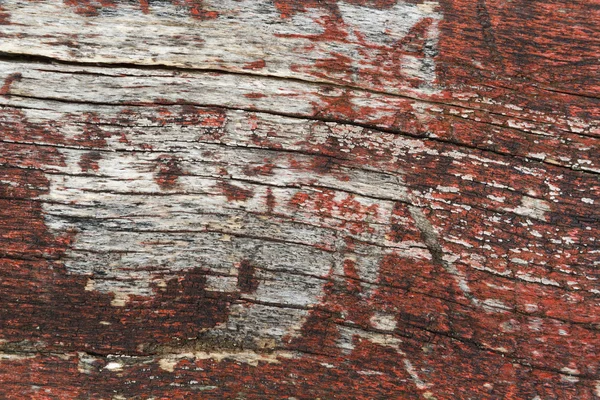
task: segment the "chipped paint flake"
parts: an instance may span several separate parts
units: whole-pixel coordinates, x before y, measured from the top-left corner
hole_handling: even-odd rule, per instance
[[[521,200],[521,204],[514,208],[503,208],[504,210],[513,212],[520,215],[537,219],[538,220],[545,220],[546,216],[545,217],[546,212],[551,211],[551,206],[547,201],[527,196],[523,196]]]

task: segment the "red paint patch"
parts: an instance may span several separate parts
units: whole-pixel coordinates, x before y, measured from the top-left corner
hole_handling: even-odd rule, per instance
[[[258,99],[266,97],[268,97],[264,94],[260,93],[248,93],[243,95],[247,98],[254,99]]]
[[[273,213],[274,208],[276,205],[276,201],[271,188],[268,188],[267,190],[266,203],[268,211],[269,214]]]
[[[155,180],[162,190],[168,190],[176,187],[178,178],[184,173],[180,165],[180,160],[170,155],[160,155],[156,161],[158,170],[155,176]]]
[[[87,172],[91,170],[98,172],[99,166],[98,162],[103,158],[100,152],[89,152],[84,154],[80,157],[79,166],[83,172]]]
[[[416,227],[416,223],[410,214],[405,204],[399,202],[395,202],[390,221],[390,231],[388,235],[389,239],[390,240],[396,243],[407,241],[421,241],[421,233]]]
[[[290,18],[299,13],[303,13],[312,8],[320,8],[328,11],[333,15],[339,15],[339,9],[337,5],[340,0],[276,0],[274,4],[278,11],[280,12],[281,18]],[[393,7],[400,0],[345,0],[347,3],[381,10]]]
[[[22,78],[22,74],[20,73],[13,73],[8,76],[5,80],[3,85],[0,89],[0,95],[2,95],[7,96],[9,93],[10,87],[12,83],[16,81],[20,81]],[[1,18],[1,13],[0,16]]]
[[[248,70],[253,70],[265,68],[266,64],[264,60],[259,60],[257,61],[251,62],[246,64],[243,68],[243,69]]]
[[[374,204],[367,206],[356,200],[356,196],[352,194],[348,194],[343,198],[337,198],[335,191],[327,189],[322,189],[313,193],[298,192],[290,199],[289,203],[299,209],[309,212],[313,212],[321,218],[331,218],[335,219],[344,218],[339,226],[354,234],[359,234],[365,232],[373,232],[373,229],[366,220],[372,218],[376,219],[378,215],[378,205]]]
[[[273,174],[273,170],[275,167],[275,165],[270,163],[265,163],[267,164],[256,166],[246,166],[244,169],[244,173],[249,176],[272,176]]]
[[[71,140],[69,140],[69,144],[93,148],[104,148],[108,145],[107,140],[117,133],[104,131],[99,124],[101,121],[101,117],[95,113],[90,112],[83,115],[83,117],[85,124],[81,133],[77,135]]]
[[[245,201],[255,196],[252,190],[242,188],[238,186],[230,184],[226,182],[219,182],[218,187],[223,193],[227,198],[228,201]]]
[[[10,19],[10,15],[1,5],[0,8],[0,25],[7,25],[11,24]]]
[[[219,14],[215,11],[208,11],[204,10],[203,5],[203,0],[172,0],[175,4],[179,4],[183,3],[184,5],[188,7],[189,11],[193,18],[200,20],[210,20],[218,18]]]
[[[322,57],[311,65],[294,64],[290,68],[296,72],[306,73],[315,77],[343,84],[357,84],[384,91],[390,87],[412,87],[417,88],[424,83],[422,79],[414,76],[406,76],[401,72],[405,69],[406,57],[422,60],[426,57],[425,50],[427,42],[428,33],[432,26],[434,20],[430,18],[424,18],[416,23],[402,39],[383,44],[369,42],[361,32],[348,25],[340,18],[335,18],[331,16],[321,16],[314,21],[323,27],[323,32],[319,34],[311,34],[275,35],[282,37],[302,38],[317,42],[342,42],[359,48],[359,58],[333,51],[329,52],[329,57]],[[350,32],[357,38],[351,40]]]
[[[115,8],[119,4],[112,0],[102,0],[98,1],[88,0],[64,0],[65,4],[73,8],[75,13],[85,16],[90,17],[98,16],[102,8],[106,7]],[[219,14],[215,11],[208,11],[204,9],[204,5],[202,0],[170,0],[174,6],[185,7],[193,18],[200,20],[209,20],[218,18]],[[149,0],[139,0],[139,5],[140,9],[144,14],[148,14],[151,10]]]
[[[319,156],[314,158],[310,166],[311,170],[320,174],[325,174],[330,173],[332,168],[335,164],[332,158],[328,157],[323,157]]]
[[[64,3],[69,6],[74,7],[76,13],[84,16],[91,17],[99,15],[100,10],[106,7],[113,8],[117,7],[115,1],[111,0],[101,0],[97,1],[89,0],[64,0]]]
[[[258,289],[259,281],[255,277],[255,268],[248,260],[244,260],[239,263],[238,269],[238,274],[237,287],[241,293],[248,294],[254,293]]]
[[[148,14],[149,12],[149,4],[148,0],[140,0],[140,7],[142,11],[144,14]]]

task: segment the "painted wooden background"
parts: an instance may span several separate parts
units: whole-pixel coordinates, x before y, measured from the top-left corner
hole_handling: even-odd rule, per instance
[[[136,0],[1,0],[0,5],[0,397],[4,399],[561,399],[600,399],[600,96],[600,3],[595,0]]]

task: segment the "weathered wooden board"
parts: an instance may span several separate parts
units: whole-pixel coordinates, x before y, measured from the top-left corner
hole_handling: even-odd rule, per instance
[[[10,399],[121,398],[427,398],[566,398],[589,399],[600,397],[600,209],[600,161],[599,38],[600,8],[596,2],[361,0],[335,1],[115,1],[111,0],[25,1],[0,0],[0,397]]]

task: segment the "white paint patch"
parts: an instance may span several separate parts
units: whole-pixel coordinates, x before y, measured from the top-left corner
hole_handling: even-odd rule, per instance
[[[577,368],[563,367],[562,369],[561,367],[561,372],[572,375],[577,375],[580,373]]]
[[[319,141],[319,135],[335,138],[348,147],[379,145],[396,153],[428,151],[420,141],[374,131],[365,137],[363,128],[337,124],[315,125],[321,131],[313,133],[310,121],[258,113],[227,111],[220,143],[198,142],[208,132],[201,126],[182,127],[176,124],[154,127],[142,136],[137,130],[118,127],[108,139],[97,170],[82,171],[80,160],[88,153],[84,149],[60,148],[65,161],[50,176],[50,191],[41,196],[47,226],[55,233],[74,232],[72,247],[65,254],[64,263],[68,273],[86,277],[85,291],[112,294],[111,306],[126,307],[134,296],[153,297],[197,267],[206,270],[204,290],[242,296],[247,302],[229,306],[228,321],[210,329],[210,334],[247,335],[281,341],[284,336],[294,337],[299,333],[311,306],[319,302],[331,266],[338,262],[336,256],[347,246],[338,233],[350,224],[369,223],[369,229],[351,235],[364,243],[384,243],[384,247],[368,245],[357,253],[355,266],[366,293],[376,287],[381,260],[392,252],[408,259],[425,259],[430,255],[421,241],[389,242],[390,222],[395,201],[408,201],[408,193],[399,174],[386,172],[374,165],[343,168],[344,180],[333,174],[317,174],[294,167],[296,161],[309,166],[316,158],[301,152],[307,137]],[[166,155],[177,160],[185,174],[175,178],[179,187],[161,187],[156,179],[159,157]],[[244,259],[253,266],[256,290],[241,294],[238,285],[239,265]],[[272,150],[259,150],[252,142],[253,134],[267,136],[275,128],[279,136],[270,138],[287,153],[284,158]],[[298,207],[291,203],[299,195],[306,195],[309,201],[324,194],[334,203],[330,208],[311,203]],[[230,202],[222,187],[224,183],[251,193],[245,201]],[[272,174],[258,177],[247,172],[249,166],[261,166],[268,162],[273,165]],[[150,123],[155,110],[139,107],[133,119]],[[81,134],[81,126],[68,121],[64,134],[71,138]],[[265,200],[269,194],[274,197],[276,218],[271,217]],[[367,211],[368,216],[346,210],[346,204]],[[396,222],[414,230],[412,218]],[[391,321],[373,321],[386,329],[391,328]],[[229,175],[223,179],[220,168],[226,162]],[[256,120],[256,127],[248,130],[250,120]],[[106,112],[120,115],[118,107]],[[127,143],[118,140],[126,134]],[[150,143],[152,151],[145,150]]]
[[[525,304],[524,309],[525,307],[525,311],[529,313],[533,313],[539,310],[539,306],[535,304]]]
[[[279,351],[277,352],[263,354],[248,350],[249,351],[233,352],[198,352],[193,354],[194,358],[199,359],[213,359],[219,362],[225,360],[231,360],[236,362],[248,364],[256,367],[260,362],[269,363],[280,363],[280,358],[294,358],[294,354],[290,352]]]
[[[559,283],[553,280],[543,277],[539,277],[533,276],[527,273],[519,271],[520,272],[516,272],[516,277],[524,281],[543,284],[543,285],[560,287]]]
[[[109,362],[109,363],[105,365],[104,369],[106,369],[113,372],[118,372],[123,370],[123,364],[122,364],[118,362]]]
[[[210,275],[206,277],[206,290],[213,291],[228,293],[235,292],[237,289],[237,277],[219,276],[212,276]]]
[[[88,279],[85,287],[84,288],[85,291],[94,291],[95,289],[95,285],[94,280],[90,279]]]
[[[515,257],[513,259],[512,257],[510,261],[516,264],[523,266],[527,266],[529,263],[525,260]]]
[[[115,307],[124,307],[129,300],[129,294],[121,292],[122,291],[118,291],[114,293],[114,297],[112,301],[111,300],[111,305]]]
[[[175,367],[180,359],[174,358],[161,358],[159,361],[159,367],[165,371],[169,372],[173,372]]]
[[[543,221],[545,221],[545,213],[551,210],[550,204],[543,200],[527,196],[523,196],[521,200],[521,204],[517,207],[513,208],[503,208],[503,210],[516,213],[517,214],[528,217]]]
[[[428,13],[432,13],[437,12],[438,9],[439,11],[439,3],[436,1],[425,1],[417,4],[417,7],[423,12]]]
[[[403,38],[413,26],[417,24],[421,19],[428,17],[438,19],[442,17],[435,9],[437,2],[429,2],[428,7],[399,2],[390,8],[381,10],[340,1],[338,5],[345,23],[354,26],[364,35],[374,43],[383,41]]]
[[[17,361],[35,358],[35,354],[28,355],[22,354],[11,354],[0,352],[0,362],[4,360],[9,361]]]
[[[423,49],[424,58],[407,55],[403,55],[400,63],[401,72],[406,76],[423,80],[429,87],[419,89],[424,92],[431,93],[435,92],[432,86],[436,79],[434,59],[439,33],[437,26],[443,15],[438,11],[440,4],[436,1],[428,1],[422,4],[416,5],[399,2],[389,9],[382,10],[356,5],[346,2],[337,3],[344,22],[350,27],[349,32],[354,36],[354,31],[358,31],[363,38],[372,43],[384,44],[390,46],[407,35],[418,22],[426,18],[434,20],[424,36],[427,43]],[[374,55],[358,51],[348,55],[355,63],[355,68],[363,68],[364,65],[374,61]],[[339,45],[335,53],[340,51]]]
[[[442,186],[438,185],[436,188],[438,191],[446,193],[459,193],[459,188],[455,187]]]
[[[421,380],[417,372],[411,362],[408,358],[404,358],[403,361],[405,368],[407,372],[411,377],[416,386],[419,390],[427,389],[430,385],[425,384],[425,382]]]
[[[379,376],[384,375],[383,373],[379,371],[369,370],[362,370],[357,372],[359,373],[357,374],[368,376]]]
[[[350,36],[359,31],[372,46],[359,46],[355,37],[348,43],[339,42],[315,41],[313,49],[307,50],[305,44],[311,41],[298,35],[317,35],[323,32],[322,18],[329,15],[324,7],[307,8],[306,12],[294,13],[293,18],[282,19],[279,11],[272,3],[253,0],[203,0],[206,9],[214,9],[229,17],[202,21],[202,25],[187,16],[173,18],[180,13],[172,2],[152,2],[149,13],[143,15],[136,6],[127,10],[122,5],[113,10],[120,15],[111,19],[111,29],[106,29],[106,25],[67,11],[60,2],[44,2],[35,7],[27,2],[19,2],[17,6],[6,7],[14,20],[19,22],[3,40],[3,51],[51,56],[65,60],[88,62],[126,62],[150,65],[159,65],[240,71],[249,62],[264,60],[267,68],[257,69],[253,73],[314,80],[314,60],[330,59],[333,53],[354,56],[356,66],[360,66],[361,57],[373,62],[387,54],[387,48],[403,38],[416,23],[425,18],[431,18],[434,22],[425,36],[427,43],[423,48],[426,57],[405,70],[409,77],[427,78],[431,84],[434,80],[435,69],[432,64],[438,37],[437,22],[443,18],[437,1],[427,1],[418,5],[401,2],[386,10],[378,10],[341,1],[337,3]],[[78,38],[81,50],[76,56],[68,46],[48,43],[47,37],[62,37],[58,34],[65,31]],[[400,80],[396,77],[387,81],[385,90],[396,90]],[[56,21],[55,15],[67,12],[70,17],[63,21]],[[29,36],[28,46],[23,46],[18,37]],[[359,84],[370,87],[371,79],[362,79]],[[404,55],[401,65],[409,64],[410,56]],[[326,71],[330,79],[335,77],[336,71]],[[265,43],[270,43],[270,51],[265,51]],[[202,42],[201,46],[189,45]]]
[[[397,324],[395,315],[383,313],[375,312],[373,316],[371,317],[370,321],[373,327],[377,329],[388,331],[393,331],[396,327]]]
[[[483,307],[491,311],[497,312],[500,311],[507,311],[512,309],[511,307],[505,304],[501,301],[497,299],[487,299],[482,302]]]
[[[504,202],[505,198],[505,197],[490,195],[486,196],[491,200],[499,202]]]
[[[561,381],[571,383],[575,383],[579,382],[579,378],[575,376],[569,375],[562,375],[561,373]]]

